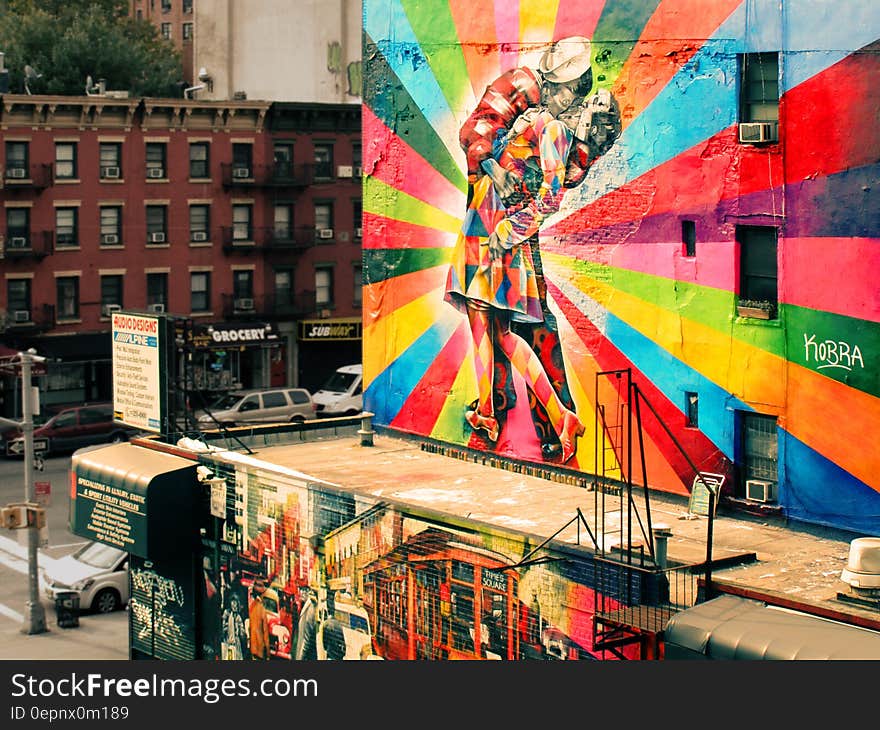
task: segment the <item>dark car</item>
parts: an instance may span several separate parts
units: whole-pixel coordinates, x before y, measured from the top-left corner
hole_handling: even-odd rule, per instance
[[[113,403],[98,403],[64,408],[53,415],[41,425],[34,427],[34,440],[46,439],[48,443],[48,453],[71,452],[82,447],[105,443],[117,443],[125,441],[140,432],[135,429],[113,422]],[[4,433],[6,455],[21,454],[20,450],[12,451],[12,445],[22,437],[21,430],[12,430]]]

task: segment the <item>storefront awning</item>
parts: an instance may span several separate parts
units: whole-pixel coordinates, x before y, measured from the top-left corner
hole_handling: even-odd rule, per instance
[[[188,549],[196,535],[195,510],[199,493],[195,462],[147,448],[125,443],[73,454],[71,470],[71,488],[70,529],[74,534],[118,547],[146,559],[154,559],[170,555],[182,549]]]
[[[849,625],[799,612],[772,606],[754,600],[725,595],[697,605],[674,616],[668,623],[664,633],[666,659],[757,660],[856,660],[880,659],[880,632]]]

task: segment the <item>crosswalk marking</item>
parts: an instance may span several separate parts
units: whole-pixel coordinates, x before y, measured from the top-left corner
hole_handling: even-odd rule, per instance
[[[3,615],[17,621],[22,622],[24,621],[24,616],[20,613],[9,607],[4,604],[0,603],[0,615]]]

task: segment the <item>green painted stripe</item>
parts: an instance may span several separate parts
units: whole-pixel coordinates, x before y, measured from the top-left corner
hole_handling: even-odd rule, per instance
[[[461,219],[452,216],[387,184],[372,177],[366,177],[364,184],[364,211],[389,218],[449,232],[458,232],[461,227]]]
[[[876,397],[880,397],[880,371],[877,366],[880,361],[880,323],[796,306],[788,305],[784,309],[789,360],[804,367]]]
[[[447,248],[426,248],[422,249],[364,249],[364,259],[366,279],[365,283],[371,284],[387,280],[399,276],[434,267],[448,262],[451,250]]]
[[[381,51],[371,39],[365,35],[364,46],[364,81],[363,94],[364,102],[380,120],[461,191],[466,189],[466,178],[437,133],[429,123],[400,80],[388,65]]]
[[[660,0],[609,0],[604,7],[595,30],[592,43],[594,84],[599,87],[610,88],[618,76],[624,64],[628,59],[645,26],[659,4]]]
[[[454,111],[461,110],[470,88],[470,80],[457,30],[450,11],[448,0],[401,0],[401,4],[406,14],[415,35],[450,108]]]

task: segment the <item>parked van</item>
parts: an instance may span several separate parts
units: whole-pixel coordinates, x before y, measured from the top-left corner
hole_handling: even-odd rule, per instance
[[[318,416],[330,417],[360,414],[363,408],[362,395],[362,364],[339,367],[322,387],[313,396]]]
[[[240,424],[294,422],[314,419],[316,415],[315,405],[308,391],[301,388],[277,388],[273,389],[231,392],[220,397],[206,410],[196,412],[195,416],[200,429],[218,428],[218,423],[228,427]]]

